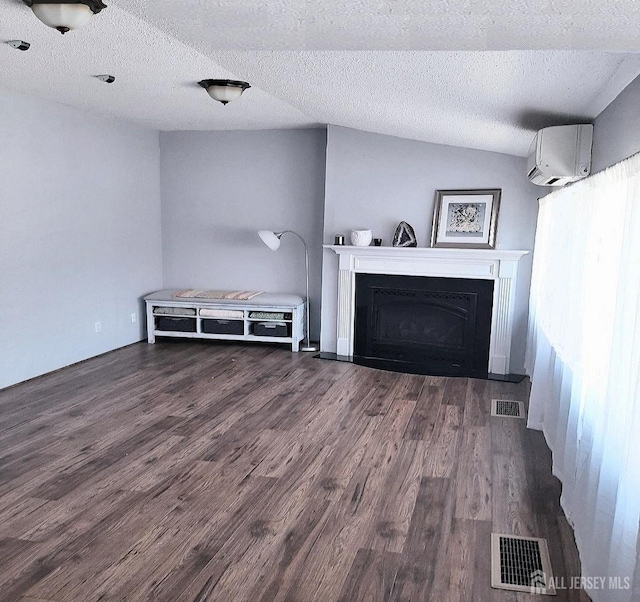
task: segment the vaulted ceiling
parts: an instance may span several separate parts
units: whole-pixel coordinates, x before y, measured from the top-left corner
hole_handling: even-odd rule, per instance
[[[62,35],[39,22],[21,0],[0,0],[0,40],[23,39],[32,44],[26,53],[0,44],[0,87],[91,110],[158,130],[224,130],[311,127],[330,124],[421,140],[525,156],[534,131],[544,126],[593,120],[640,71],[639,1],[577,2],[570,0],[524,0],[509,5],[497,0],[440,0],[428,3],[423,0],[380,0],[373,2],[325,0],[314,7],[307,0],[106,0],[108,6],[82,29]],[[212,100],[196,83],[203,78],[245,79],[252,86],[240,99],[224,106]],[[116,76],[115,84],[106,84],[91,76],[106,73]]]

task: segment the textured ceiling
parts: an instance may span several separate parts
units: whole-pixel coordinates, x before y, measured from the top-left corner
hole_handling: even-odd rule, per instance
[[[112,0],[86,27],[63,36],[39,22],[21,0],[0,0],[0,40],[25,39],[33,46],[25,53],[0,44],[0,86],[163,130],[196,129],[200,130],[288,128],[331,124],[425,141],[525,155],[534,131],[546,125],[592,120],[640,71],[639,39],[640,3],[634,0],[592,3],[561,0],[519,1],[516,11],[508,11],[498,0],[418,2],[391,0],[340,2],[325,0],[311,11],[307,0],[162,0]],[[202,78],[246,79],[253,85],[241,99],[222,107],[196,85]],[[90,76],[109,72],[117,77],[115,84],[105,84]]]
[[[201,45],[203,49],[272,50],[495,50],[522,49],[595,49],[634,51],[638,49],[638,24],[640,20],[640,3],[636,0],[521,0],[512,3],[499,0],[324,0],[314,2],[304,0],[111,0],[116,4],[184,40]]]

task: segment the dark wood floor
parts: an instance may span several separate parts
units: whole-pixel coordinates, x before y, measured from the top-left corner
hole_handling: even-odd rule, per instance
[[[527,386],[477,380],[401,375],[292,353],[281,347],[200,342],[162,342],[156,345],[138,344],[0,392],[0,601],[80,602],[85,600],[238,601],[498,601],[533,600],[534,596],[490,589],[490,531],[548,538],[555,574],[569,578],[580,574],[572,533],[558,508],[560,485],[550,474],[550,456],[540,433],[526,430],[524,421],[489,416],[490,398],[526,399]],[[555,600],[589,600],[581,592],[560,590]]]

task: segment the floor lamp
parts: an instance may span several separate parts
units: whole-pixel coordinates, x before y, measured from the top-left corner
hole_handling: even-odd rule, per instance
[[[300,347],[300,351],[318,351],[318,346],[314,345],[310,343],[310,323],[309,300],[309,266],[308,247],[305,241],[300,235],[295,232],[288,230],[280,232],[275,232],[261,229],[258,233],[263,242],[272,250],[275,251],[280,247],[282,235],[286,233],[292,234],[299,238],[304,245],[305,255],[306,285],[306,300],[305,304],[306,322],[306,339],[305,344]]]

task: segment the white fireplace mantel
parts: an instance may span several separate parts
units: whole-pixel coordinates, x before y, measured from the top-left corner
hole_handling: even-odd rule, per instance
[[[494,280],[494,290],[489,359],[489,372],[497,374],[509,374],[512,328],[514,319],[515,297],[518,263],[521,257],[529,252],[525,250],[455,249],[430,248],[366,247],[325,245],[325,248],[333,250],[339,257],[337,329],[337,354],[343,356],[353,356],[355,329],[355,274],[360,273],[460,278]]]

